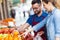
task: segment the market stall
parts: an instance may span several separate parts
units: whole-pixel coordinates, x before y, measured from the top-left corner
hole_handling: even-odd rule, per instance
[[[13,24],[15,24],[15,22],[13,18],[6,18],[8,19],[1,20],[0,23],[0,40],[33,40],[33,36],[32,36],[26,32],[20,32],[14,27],[17,27]],[[27,33],[28,36],[25,37],[24,33],[25,35]]]

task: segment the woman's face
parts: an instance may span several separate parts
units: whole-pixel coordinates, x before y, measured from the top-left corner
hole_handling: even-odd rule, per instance
[[[48,11],[49,12],[50,11],[50,7],[49,3],[47,4],[44,2],[43,1],[43,5],[47,12]]]

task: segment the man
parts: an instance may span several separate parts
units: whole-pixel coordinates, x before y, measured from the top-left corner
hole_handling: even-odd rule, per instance
[[[44,8],[48,11],[49,15],[41,22],[36,25],[32,28],[33,30],[37,31],[42,27],[43,27],[44,24],[46,24],[47,31],[48,39],[49,40],[60,40],[60,10],[54,7],[53,1],[52,3],[50,0],[43,0],[43,2]]]
[[[30,16],[26,23],[21,27],[21,25],[19,31],[25,31],[23,30],[31,25],[32,26],[33,26],[37,24],[43,20],[48,14],[46,14],[43,10],[42,12],[41,5],[41,1],[39,0],[40,1],[34,0],[32,2],[32,6],[34,13],[34,15]],[[41,37],[44,39],[42,40],[46,40],[46,35],[44,33]],[[39,31],[41,31],[41,32],[45,30],[45,27],[42,28],[42,29],[38,31],[34,33],[40,32]]]

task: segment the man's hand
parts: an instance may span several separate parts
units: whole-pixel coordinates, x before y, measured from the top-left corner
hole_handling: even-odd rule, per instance
[[[16,27],[19,32],[23,32],[24,31],[24,27],[21,25],[18,27]]]
[[[26,24],[20,25],[21,26],[16,29],[21,32],[24,31],[26,30],[24,29],[27,29],[30,25],[28,23],[24,23]]]
[[[31,32],[33,31],[32,27],[31,29],[25,29],[25,32],[22,34],[20,35],[23,35],[25,37]]]

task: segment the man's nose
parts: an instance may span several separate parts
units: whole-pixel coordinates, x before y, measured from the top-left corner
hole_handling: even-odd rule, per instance
[[[36,10],[35,8],[34,13]]]

